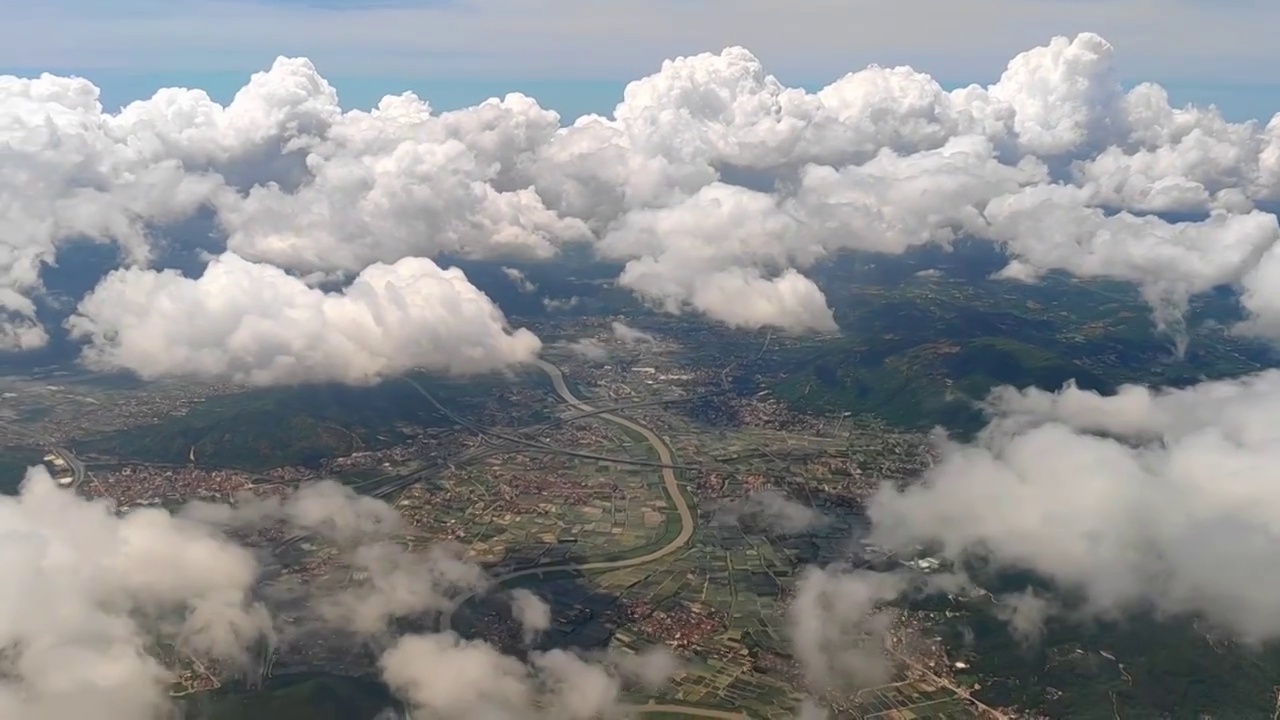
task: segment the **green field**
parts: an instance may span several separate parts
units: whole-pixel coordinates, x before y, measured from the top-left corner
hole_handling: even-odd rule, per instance
[[[328,675],[306,675],[274,677],[263,689],[254,691],[230,690],[198,696],[185,701],[188,720],[371,720],[395,702],[385,686],[377,681]]]
[[[198,463],[209,466],[259,470],[286,465],[312,465],[324,458],[395,444],[405,437],[396,427],[404,422],[427,427],[452,425],[409,384],[395,378],[373,387],[315,386],[265,389],[212,398],[196,406],[189,413],[156,424],[141,426],[82,440],[74,446],[79,454],[145,462],[186,463],[193,448]],[[508,384],[505,379],[482,378],[464,383],[434,381],[414,376],[457,413],[479,410],[498,384]]]

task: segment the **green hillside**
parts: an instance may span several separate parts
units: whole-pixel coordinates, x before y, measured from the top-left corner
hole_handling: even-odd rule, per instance
[[[376,681],[325,675],[275,678],[264,690],[224,693],[187,700],[187,720],[372,720],[382,711],[392,705],[393,700],[384,686]]]
[[[1037,286],[984,279],[951,279],[933,276],[898,278],[892,283],[879,283],[855,273],[833,288],[832,301],[843,333],[838,337],[791,343],[764,360],[759,372],[778,397],[810,412],[872,414],[903,427],[922,428],[940,425],[962,432],[980,428],[984,420],[976,404],[998,385],[1033,386],[1054,391],[1071,379],[1082,387],[1106,392],[1125,382],[1182,385],[1207,377],[1229,377],[1253,371],[1272,363],[1269,349],[1229,333],[1231,304],[1211,295],[1196,300],[1190,319],[1190,347],[1184,357],[1175,357],[1172,337],[1155,329],[1150,310],[1130,287],[1052,278]]]
[[[198,463],[214,466],[259,470],[285,465],[309,465],[328,457],[400,442],[402,436],[395,427],[403,422],[432,427],[451,423],[409,384],[395,379],[373,387],[316,386],[264,389],[208,399],[185,414],[155,424],[139,426],[78,442],[75,449],[79,454],[149,462],[186,463],[193,448]],[[498,380],[477,380],[466,383],[441,383],[418,377],[446,405],[457,411],[476,410]]]

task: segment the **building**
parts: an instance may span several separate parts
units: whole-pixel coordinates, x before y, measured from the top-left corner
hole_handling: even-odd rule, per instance
[[[43,458],[44,463],[50,474],[57,483],[61,486],[68,486],[72,484],[74,480],[74,472],[65,459],[56,453],[48,453]]]

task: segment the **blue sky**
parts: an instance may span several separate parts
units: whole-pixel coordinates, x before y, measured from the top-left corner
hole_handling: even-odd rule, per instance
[[[1280,108],[1280,49],[1270,36],[1280,21],[1280,2],[1161,0],[1156,14],[1151,0],[859,0],[557,0],[114,0],[43,0],[39,3],[0,0],[0,71],[27,75],[43,70],[84,75],[103,87],[105,103],[113,107],[170,85],[200,86],[222,100],[279,54],[310,56],[339,90],[346,106],[368,106],[385,94],[411,88],[442,109],[464,106],[510,90],[524,91],[565,115],[610,111],[627,80],[655,71],[664,58],[742,44],[760,56],[771,71],[790,84],[815,87],[868,63],[910,64],[951,85],[993,81],[1011,56],[1057,35],[1096,30],[1116,45],[1123,75],[1132,81],[1157,80],[1169,88],[1175,102],[1217,103],[1231,118],[1268,117]]]
[[[371,108],[383,96],[410,90],[429,100],[433,108],[442,111],[465,107],[511,92],[522,92],[538,99],[540,104],[556,111],[566,118],[574,118],[587,113],[609,114],[620,99],[627,80],[602,80],[498,79],[378,76],[374,77],[356,77],[327,74],[327,78],[337,87],[343,105],[348,108]],[[226,103],[246,81],[247,74],[235,72],[126,73],[90,70],[84,73],[100,86],[104,105],[113,110],[134,100],[149,97],[160,87],[191,86],[203,88],[216,100]],[[1268,117],[1280,111],[1280,85],[1239,85],[1185,82],[1164,82],[1174,104],[1218,105],[1229,119],[1236,121]],[[828,79],[808,81],[783,77],[788,83],[816,90]],[[961,85],[964,81],[950,81],[948,85]],[[991,78],[978,78],[983,83]]]

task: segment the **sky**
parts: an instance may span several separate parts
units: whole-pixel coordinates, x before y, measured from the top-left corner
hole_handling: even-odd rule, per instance
[[[1249,0],[1211,3],[1201,0],[975,0],[971,2],[848,0],[651,0],[645,3],[592,0],[200,0],[175,4],[148,0],[50,0],[38,4],[0,0],[7,21],[0,29],[0,72],[29,75],[44,71],[86,76],[100,86],[108,108],[148,95],[161,86],[196,86],[222,100],[280,54],[307,56],[338,87],[345,107],[369,107],[385,94],[413,88],[442,110],[462,107],[511,90],[526,92],[567,117],[612,110],[626,81],[654,72],[666,58],[744,44],[787,84],[814,89],[871,63],[912,65],[951,87],[995,80],[1009,57],[1052,36],[1092,30],[1122,49],[1121,70],[1125,80],[1156,80],[1169,88],[1174,103],[1218,104],[1231,120],[1271,115],[1280,108],[1280,86],[1270,73],[1280,56],[1268,34],[1280,17],[1280,5]]]

